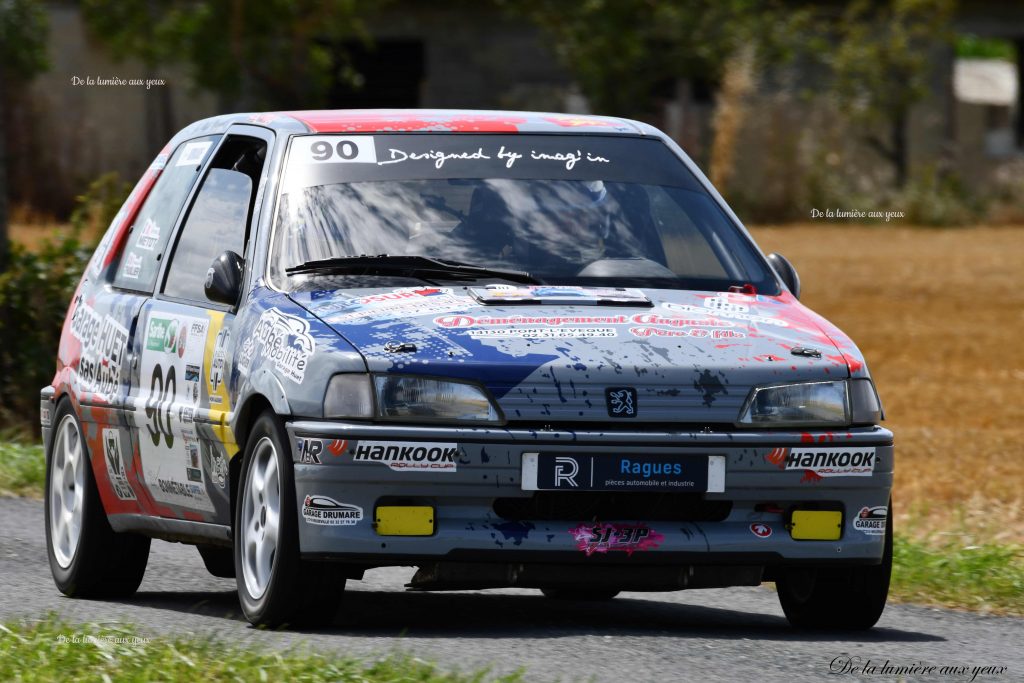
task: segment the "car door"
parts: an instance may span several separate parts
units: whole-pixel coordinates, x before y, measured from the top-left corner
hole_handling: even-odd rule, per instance
[[[231,129],[224,137],[203,174],[202,180],[174,237],[174,248],[160,275],[158,293],[144,305],[140,315],[140,381],[133,387],[134,423],[145,483],[150,495],[159,503],[160,516],[226,524],[230,524],[230,494],[227,486],[228,462],[239,450],[225,420],[232,407],[224,371],[235,341],[232,335],[235,307],[210,301],[205,294],[206,274],[214,260],[227,250],[244,256],[252,222],[259,212],[256,199],[265,171],[265,158],[274,141],[269,130],[245,126]]]
[[[173,226],[198,176],[198,170],[206,153],[220,136],[206,136],[185,141],[172,150],[157,157],[109,229],[89,266],[88,277],[75,300],[70,332],[80,345],[77,395],[81,409],[81,418],[93,452],[97,454],[95,473],[101,497],[108,514],[144,512],[147,500],[140,498],[135,451],[128,426],[126,398],[137,368],[138,348],[138,316],[146,300],[151,297],[159,266]],[[129,220],[130,224],[125,230],[121,220]]]

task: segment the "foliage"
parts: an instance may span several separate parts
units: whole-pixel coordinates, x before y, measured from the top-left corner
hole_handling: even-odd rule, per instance
[[[1017,58],[1017,51],[1013,42],[1005,39],[982,37],[972,34],[965,34],[956,36],[955,45],[955,53],[958,58],[994,59],[1015,62]]]
[[[29,682],[63,680],[71,676],[76,680],[102,680],[161,681],[191,683],[195,681],[329,681],[357,683],[397,682],[422,683],[477,683],[489,680],[511,683],[523,679],[520,673],[495,678],[483,669],[472,673],[442,672],[434,665],[409,655],[397,654],[373,660],[328,656],[301,649],[279,652],[248,649],[206,638],[148,638],[131,625],[91,624],[69,625],[50,613],[44,620],[12,622],[0,626],[0,679]]]
[[[1006,614],[1024,615],[1024,547],[1017,545],[982,544],[965,546],[955,542],[935,543],[916,541],[897,536],[894,546],[894,563],[890,595],[899,600]]]
[[[0,494],[40,497],[45,483],[45,457],[42,445],[0,441]]]
[[[255,107],[280,108],[312,107],[323,103],[329,88],[336,83],[353,83],[356,79],[343,44],[352,40],[370,41],[363,20],[367,6],[354,0],[267,0],[260,2],[226,2],[214,0],[172,0],[156,3],[146,0],[83,0],[84,16],[93,33],[119,57],[137,57],[150,66],[182,62],[189,67],[194,82],[227,98],[242,98]]]
[[[72,227],[44,241],[38,249],[31,251],[20,245],[12,245],[7,269],[0,274],[0,387],[6,398],[0,406],[0,420],[5,424],[33,433],[38,429],[38,390],[52,381],[60,336],[68,307],[92,251],[92,246],[82,236],[98,234],[97,226],[107,226],[128,194],[129,186],[120,182],[116,174],[107,174],[92,183],[86,193],[77,198],[77,206],[72,217]]]
[[[741,46],[753,46],[761,63],[781,60],[791,55],[794,41],[808,13],[784,8],[780,2],[760,0],[694,0],[671,2],[652,0],[584,0],[576,3],[559,0],[496,0],[514,12],[523,13],[547,34],[559,58],[573,75],[595,110],[608,114],[640,117],[650,113],[663,91],[677,79],[697,79],[714,85],[721,79],[726,63]]]
[[[0,66],[3,70],[3,80],[10,82],[25,82],[49,66],[46,50],[46,44],[48,28],[46,14],[41,2],[34,0],[0,0]]]
[[[906,128],[911,107],[925,99],[929,92],[932,60],[936,49],[952,39],[949,27],[953,10],[953,0],[887,0],[881,3],[870,0],[854,0],[848,4],[835,28],[835,36],[822,35],[810,43],[811,49],[831,72],[831,89],[842,111],[850,117],[852,125],[865,129],[863,140],[894,166],[897,185],[902,186],[907,180],[907,155]],[[879,127],[886,130],[884,137],[877,134]]]

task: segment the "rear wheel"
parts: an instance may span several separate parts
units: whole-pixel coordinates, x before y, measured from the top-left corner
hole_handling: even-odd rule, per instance
[[[864,630],[875,626],[885,607],[892,569],[892,507],[890,499],[882,562],[878,565],[841,568],[792,568],[786,571],[776,583],[781,606],[790,624],[799,628]]]
[[[135,593],[143,578],[149,557],[150,539],[136,534],[116,533],[111,528],[102,505],[90,462],[89,450],[79,423],[69,402],[66,398],[58,406],[53,422],[55,428],[47,454],[45,504],[45,528],[49,563],[56,586],[65,595],[84,598],[125,597]]]
[[[587,589],[550,588],[546,589],[540,589],[544,596],[550,599],[561,600],[587,601],[592,602],[608,601],[616,597],[620,591],[613,589]]]
[[[234,543],[235,576],[242,610],[248,620],[255,625],[274,627],[289,623],[323,624],[329,622],[336,612],[343,594],[346,578],[334,565],[302,561],[299,552],[297,508],[292,464],[283,426],[275,414],[267,410],[257,419],[248,437],[241,475],[239,499],[235,510]]]

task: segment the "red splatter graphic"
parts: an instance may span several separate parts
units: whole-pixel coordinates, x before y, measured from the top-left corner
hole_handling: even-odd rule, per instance
[[[604,553],[621,551],[631,556],[635,551],[656,549],[664,540],[664,536],[642,523],[630,524],[608,524],[607,523],[585,523],[568,530],[576,542],[578,550],[583,551],[588,557],[595,553]]]
[[[806,443],[814,443],[815,441],[814,436],[809,433],[805,432],[801,434],[801,442]]]
[[[327,447],[329,452],[336,457],[344,453],[348,446],[348,441],[346,440],[335,439]]]
[[[765,455],[765,459],[770,463],[775,465],[782,469],[784,466],[788,450],[787,448],[774,448]]]
[[[821,481],[823,477],[811,470],[805,470],[803,476],[800,481],[803,483],[816,483]]]
[[[489,114],[431,111],[408,112],[398,111],[353,111],[308,111],[290,112],[286,114],[305,124],[316,132],[388,132],[432,130],[454,132],[518,132],[520,124],[527,123],[528,119],[524,117],[506,115],[499,113]]]

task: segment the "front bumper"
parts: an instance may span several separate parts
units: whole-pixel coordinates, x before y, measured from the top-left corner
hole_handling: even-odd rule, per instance
[[[883,555],[885,516],[893,481],[893,434],[880,426],[839,432],[720,432],[588,431],[402,426],[294,420],[287,425],[293,451],[301,550],[304,557],[345,561],[365,565],[412,565],[443,561],[459,562],[662,565],[770,565],[812,563],[877,564]],[[650,454],[723,456],[725,465],[724,491],[713,493],[643,492],[639,493],[537,492],[522,489],[522,454],[537,452],[615,457]],[[379,506],[425,506],[433,509],[433,534],[420,536],[381,535],[375,520]],[[874,452],[871,471],[852,474],[785,464],[793,453],[844,451]],[[790,532],[791,513],[795,508],[841,511],[841,529],[838,540],[795,540]],[[346,511],[326,520],[308,512],[324,499]],[[864,510],[872,511],[874,524],[860,521]],[[377,461],[368,459],[376,446]]]

